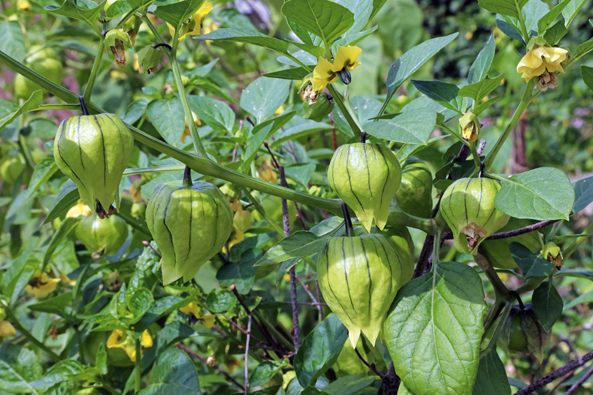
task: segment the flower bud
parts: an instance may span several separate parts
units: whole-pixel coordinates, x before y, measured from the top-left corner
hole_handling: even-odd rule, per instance
[[[317,122],[321,122],[327,115],[331,113],[335,105],[332,97],[325,92],[321,92],[317,97],[315,102],[311,104],[307,101],[303,102],[303,110],[305,119],[310,119]]]
[[[146,45],[138,54],[139,72],[150,74],[155,72],[158,66],[162,59],[163,55],[161,47],[155,49],[150,45]]]
[[[247,232],[253,224],[253,220],[250,212],[245,210],[240,210],[235,213],[233,221],[234,227],[241,232]]]
[[[229,201],[233,202],[240,198],[241,194],[241,191],[239,187],[234,184],[230,183],[225,183],[227,184],[223,185],[220,189],[227,197]]]
[[[399,207],[408,214],[424,218],[430,218],[432,211],[432,175],[427,165],[423,162],[415,158],[409,158],[404,164],[402,170],[402,177],[401,184],[395,195],[395,198]]]
[[[401,183],[401,169],[398,161],[392,151],[382,144],[355,143],[340,146],[333,156],[328,171],[328,179],[329,183],[339,196],[355,213],[365,230],[369,233],[374,219],[378,228],[383,229],[386,224],[389,213],[389,205]]]
[[[110,49],[110,56],[115,59],[116,64],[122,66],[126,66],[126,59],[125,50],[126,48],[130,49],[133,48],[133,44],[128,34],[116,29],[108,31],[105,37],[105,46]]]
[[[143,218],[145,214],[146,208],[146,204],[142,202],[136,202],[132,204],[132,205],[130,213],[132,217],[137,218]]]
[[[216,359],[214,355],[211,355],[207,358],[206,363],[209,367],[212,367],[216,365]]]
[[[501,339],[510,351],[526,352],[534,355],[538,360],[542,360],[543,351],[550,339],[551,335],[551,331],[546,331],[538,320],[532,308],[531,304],[527,304],[522,308],[519,306],[513,306],[509,316]]]
[[[470,142],[476,141],[479,135],[480,131],[481,125],[476,115],[472,112],[468,112],[461,117],[459,121],[459,128],[462,134],[463,138]]]
[[[502,188],[496,180],[485,178],[465,178],[456,181],[448,187],[441,199],[440,212],[453,233],[456,247],[459,251],[473,255],[477,255],[477,247],[488,237],[507,224],[510,218],[508,215],[496,209],[494,205],[495,194]]]
[[[131,17],[122,25],[122,31],[128,34],[133,47],[135,44],[135,39],[138,33],[140,27],[142,23],[142,20],[137,16],[135,15]]]
[[[563,258],[560,247],[553,242],[547,242],[544,246],[541,252],[543,258],[547,260],[552,263],[560,270],[562,264]]]

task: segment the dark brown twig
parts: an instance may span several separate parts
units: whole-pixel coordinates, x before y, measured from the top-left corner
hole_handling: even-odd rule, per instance
[[[382,378],[386,375],[385,374],[378,371],[376,368],[374,363],[370,364],[364,359],[356,347],[354,349],[358,357],[363,363],[366,366],[377,375]]]
[[[559,220],[545,220],[526,227],[514,230],[503,232],[496,233],[485,239],[487,240],[495,240],[513,237],[531,232],[542,228],[555,223]],[[453,239],[453,236],[451,232],[446,232],[448,233],[443,234],[443,239],[447,240],[449,239]]]
[[[250,315],[248,316],[247,339],[245,348],[244,367],[244,377],[245,383],[244,394],[246,395],[249,387],[250,387],[249,378],[248,362],[249,354],[250,333],[251,331],[252,316]]]
[[[585,382],[593,375],[593,367],[592,367],[574,384],[573,384],[565,394],[566,395],[571,395]]]
[[[247,331],[244,329],[229,317],[225,314],[221,314],[224,318],[236,328],[244,334],[246,335],[250,335],[251,338],[257,342],[263,343],[264,342],[260,339],[259,339],[254,335],[250,333],[247,333],[251,330],[249,328]]]
[[[301,279],[297,277],[298,280],[301,285],[314,303],[318,310],[320,315],[323,315],[323,311],[322,307],[319,302],[317,298],[315,298],[315,297],[309,289],[308,286],[303,283]]]
[[[530,394],[561,377],[562,377],[572,372],[582,366],[589,361],[593,359],[593,351],[591,351],[586,354],[570,362],[562,367],[547,375],[537,380],[528,386],[518,391],[513,395],[526,395]]]
[[[193,357],[198,359],[209,366],[207,362],[207,359],[202,357],[181,343],[177,343],[177,347],[184,351],[189,355]],[[215,364],[211,366],[211,367],[217,370],[221,373],[228,379],[236,385],[242,391],[246,390],[242,385],[235,380],[232,376]]]

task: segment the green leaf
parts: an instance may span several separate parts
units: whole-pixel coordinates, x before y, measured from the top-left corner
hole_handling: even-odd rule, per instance
[[[584,65],[581,65],[581,70],[583,78],[583,80],[588,87],[593,90],[593,67],[588,66]]]
[[[217,272],[216,277],[220,284],[225,287],[229,287],[234,284],[238,292],[244,295],[248,293],[253,283],[257,269],[254,264],[259,258],[261,256],[255,254],[255,250],[250,250],[242,256],[240,261],[237,263],[232,263],[222,266]]]
[[[237,42],[251,44],[270,49],[277,52],[284,53],[284,54],[288,52],[288,43],[270,36],[265,35],[255,30],[239,28],[222,28],[201,36],[195,36],[192,38],[199,40],[208,40]]]
[[[434,101],[445,107],[457,112],[461,115],[462,111],[456,105],[456,100],[458,96],[460,89],[454,84],[438,81],[427,81],[411,80],[412,84],[422,93]]]
[[[353,11],[354,21],[353,25],[350,28],[343,36],[346,37],[356,34],[362,31],[368,23],[373,10],[373,0],[339,0],[335,1],[347,9]]]
[[[56,384],[73,380],[74,376],[82,372],[84,367],[76,360],[69,359],[60,361],[49,369],[42,378],[31,383],[31,385],[45,395],[49,389]]]
[[[134,327],[136,331],[147,329],[153,322],[162,317],[181,307],[183,307],[190,303],[191,300],[194,299],[197,292],[195,292],[184,298],[176,296],[166,296],[154,301],[149,309],[135,325]]]
[[[147,114],[153,124],[159,133],[165,140],[169,144],[174,145],[180,140],[185,128],[185,118],[183,108],[180,99],[176,97],[174,97],[168,100],[164,99],[160,100],[155,100],[149,103],[146,109]]]
[[[105,16],[108,20],[122,16],[131,10],[132,8],[127,0],[117,0],[109,6],[105,12]]]
[[[95,24],[95,19],[97,19],[102,8],[103,8],[103,4],[98,5],[94,2],[90,0],[65,0],[61,6],[49,5],[45,6],[45,9],[53,13],[74,19],[83,20],[91,24]]]
[[[55,200],[54,204],[43,223],[44,224],[50,223],[50,222],[66,213],[70,208],[76,204],[80,197],[78,190],[74,182],[69,179],[64,185]]]
[[[70,217],[72,218],[66,218],[61,222],[60,226],[57,231],[53,233],[52,237],[48,246],[45,252],[43,262],[43,268],[47,265],[53,257],[53,255],[58,246],[62,243],[71,231],[73,231],[80,221],[80,218]]]
[[[72,292],[66,292],[59,295],[55,297],[43,300],[39,302],[29,305],[28,308],[32,311],[45,312],[59,315],[63,317],[67,317],[66,310],[72,301]]]
[[[497,209],[515,218],[525,218],[539,220],[569,219],[569,215],[574,205],[575,193],[567,176],[560,170],[553,168],[540,168],[502,179],[502,188],[497,194],[494,202]]]
[[[233,133],[233,126],[235,119],[235,115],[231,108],[222,101],[202,96],[187,96],[191,110],[195,113],[202,122],[204,122],[215,130],[223,132]]]
[[[185,22],[201,7],[205,0],[187,0],[175,3],[163,5],[159,5],[153,13],[160,18],[177,28],[178,28],[180,24]]]
[[[495,349],[492,349],[480,358],[480,362],[472,395],[511,395],[511,389],[507,377],[504,365]]]
[[[477,102],[479,102],[490,93],[500,85],[503,78],[503,74],[501,74],[491,79],[487,77],[479,82],[474,83],[463,87],[459,90],[459,95],[463,97],[469,97],[473,99]]]
[[[151,384],[146,388],[137,393],[140,395],[200,395],[202,392],[196,392],[196,390],[182,385],[171,383],[165,384]]]
[[[263,361],[254,369],[249,378],[250,387],[256,387],[265,384],[280,372],[280,367],[275,363],[271,361]]]
[[[301,80],[305,78],[310,72],[303,67],[294,67],[292,68],[287,68],[275,71],[262,74],[264,77],[281,79],[294,80]]]
[[[495,103],[499,101],[503,96],[504,95],[498,95],[489,100],[478,105],[475,111],[474,112],[477,117],[479,115]]]
[[[149,102],[145,99],[140,99],[133,102],[127,106],[125,113],[121,118],[125,123],[132,125],[141,118],[144,113]]]
[[[286,141],[291,140],[295,140],[302,137],[324,130],[331,130],[332,126],[326,123],[311,121],[313,120],[303,120],[299,123],[292,122],[291,124],[292,126],[284,130],[279,131],[278,133],[274,135],[274,139],[270,146],[270,147],[275,148],[279,146]]]
[[[0,131],[2,131],[5,127],[11,123],[19,116],[27,112],[32,109],[37,108],[41,105],[43,94],[41,90],[37,90],[32,93],[29,99],[23,103],[22,107],[8,100],[0,99]]]
[[[0,42],[0,51],[5,53],[17,61],[22,63],[24,60],[26,55],[25,44],[25,38],[19,22],[4,20],[0,25],[0,36],[2,39]]]
[[[143,288],[137,288],[133,293],[128,302],[128,307],[129,311],[134,315],[133,319],[125,319],[129,324],[133,324],[139,321],[145,313],[149,310],[152,305],[154,300],[152,294],[149,289]]]
[[[579,45],[577,48],[575,57],[571,60],[571,63],[574,62],[593,50],[593,39],[591,39]]]
[[[155,1],[153,0],[127,0],[131,7],[135,8],[139,8],[144,6],[152,4]]]
[[[260,123],[272,116],[277,109],[286,101],[289,93],[290,82],[285,80],[276,79],[272,78],[260,77],[249,84],[243,91],[240,102],[242,108],[254,116],[256,120],[256,123]]]
[[[517,264],[521,269],[523,278],[526,279],[534,277],[537,278],[549,277],[555,270],[555,266],[551,263],[541,257],[537,254],[532,253],[528,248],[517,242],[511,242],[510,247],[511,255]]]
[[[482,283],[476,271],[464,264],[453,262],[439,262],[432,272],[409,282],[401,288],[386,321],[384,329],[385,340],[397,372],[405,385],[412,393],[452,395],[467,395],[471,394],[478,368],[480,343],[483,332],[483,314],[486,308]]]
[[[388,74],[386,81],[387,89],[387,98],[385,103],[388,103],[399,87],[415,72],[438,52],[457,37],[459,33],[455,33],[450,35],[428,40],[412,48],[395,61],[390,68]]]
[[[400,115],[390,120],[381,120],[364,124],[364,130],[370,135],[392,141],[409,144],[426,144],[436,124],[437,113],[434,110],[426,108],[413,111],[405,111]]]
[[[584,179],[577,181],[572,184],[575,192],[575,202],[572,210],[575,214],[581,211],[587,207],[593,200],[593,177],[589,177]]]
[[[494,57],[495,51],[495,39],[493,34],[491,34],[486,44],[482,50],[481,50],[473,64],[470,66],[470,70],[468,74],[468,83],[470,84],[479,82],[485,78],[491,66]]]
[[[367,377],[360,375],[349,375],[340,378],[333,382],[323,389],[323,391],[330,395],[353,395],[365,393],[361,391],[369,387],[374,384],[377,380],[373,377]],[[401,395],[401,391],[397,394]]]
[[[4,391],[9,393],[26,394],[41,394],[35,390],[21,374],[14,369],[7,363],[0,359],[0,391]]]
[[[539,321],[543,326],[546,331],[551,330],[554,324],[561,316],[563,308],[563,302],[558,292],[551,282],[552,281],[544,281],[538,288],[534,290],[532,297],[532,307]]]
[[[173,383],[191,389],[194,394],[200,394],[201,392],[198,374],[194,364],[185,352],[175,347],[166,350],[160,355],[151,372],[150,379],[150,384],[164,384]]]
[[[354,23],[354,15],[346,8],[338,4],[328,0],[287,0],[282,7],[282,12],[288,21],[300,26],[319,37],[328,45],[351,28]]]
[[[520,15],[518,14],[526,4],[527,4],[528,0],[478,0],[479,5],[483,8],[493,13],[510,16],[518,19]]]
[[[568,277],[581,278],[591,280],[593,280],[593,271],[579,270],[569,269],[565,267],[562,267],[559,271],[554,274],[555,277]]]
[[[549,45],[554,46],[569,32],[562,21],[557,21],[553,26],[548,29],[544,35],[544,38]]]
[[[51,159],[45,159],[35,165],[34,171],[28,186],[26,194],[25,200],[29,198],[44,184],[49,180],[58,169],[57,165],[52,157]]]
[[[572,22],[581,9],[588,0],[571,0],[567,6],[562,10],[562,14],[565,21],[565,25],[568,29],[568,27]]]
[[[106,375],[108,371],[107,360],[107,352],[106,352],[104,343],[100,343],[97,352],[95,361],[95,365],[100,374]]]
[[[547,4],[540,0],[529,0],[525,6],[522,11],[522,15],[528,32],[529,32],[531,37],[535,37],[538,36],[538,22],[550,11],[548,4]]]
[[[593,290],[591,290],[579,296],[568,303],[564,306],[564,310],[566,310],[571,309],[571,308],[580,304],[593,302]]]
[[[572,0],[561,0],[558,5],[554,7],[538,21],[538,32],[541,36],[547,29],[556,19],[564,9]]]
[[[294,365],[297,378],[302,387],[308,387],[319,377],[333,365],[337,359],[348,336],[346,328],[340,321],[336,315],[332,314],[319,324],[303,341],[294,359]]]
[[[233,293],[229,289],[224,289],[217,292],[214,288],[208,295],[206,299],[206,306],[209,311],[215,314],[225,313],[233,308],[236,304],[237,300]]]
[[[518,25],[519,21],[515,18],[512,18],[508,16],[498,15],[496,17],[496,24],[499,29],[508,36],[522,43],[524,42],[521,31],[521,29]]]

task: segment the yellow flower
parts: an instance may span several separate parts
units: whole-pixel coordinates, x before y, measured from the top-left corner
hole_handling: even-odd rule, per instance
[[[232,211],[236,212],[241,211],[242,211],[242,206],[240,200],[241,199],[236,199],[235,201],[231,202],[230,206],[231,206]]]
[[[125,332],[116,328],[111,334],[107,341],[107,348],[122,348],[126,352],[129,357],[131,361],[135,362],[136,358],[135,339],[131,336],[129,336],[127,331]],[[150,348],[153,344],[153,340],[148,331],[146,329],[142,334],[140,341],[141,349],[146,348]]]
[[[350,72],[362,63],[356,61],[362,51],[359,47],[350,46],[346,47],[338,47],[338,51],[333,63],[321,57],[319,57],[317,66],[314,69],[312,82],[316,92],[323,91],[327,85],[333,83],[339,78],[346,84],[350,83]]]
[[[211,19],[212,18],[207,18],[203,23],[203,34],[205,35],[211,32],[219,29],[219,24]],[[206,40],[206,45],[211,45],[211,44],[213,40]]]
[[[133,68],[135,71],[139,71],[140,68],[138,55],[136,52],[134,55],[134,61]]]
[[[281,106],[275,111],[274,115],[281,115],[284,111],[284,107],[282,106]]]
[[[239,243],[243,241],[244,239],[244,233],[240,231],[235,229],[233,239],[229,242],[228,243],[228,249],[230,250],[234,245]],[[226,246],[222,248],[222,252],[226,254],[227,250]]]
[[[41,273],[41,271],[36,271],[33,277],[25,288],[26,292],[30,295],[34,295],[37,299],[41,299],[46,297],[56,289],[58,283],[61,281],[59,278],[53,278],[48,276],[47,273]]]
[[[209,13],[213,9],[213,5],[209,1],[205,1],[202,5],[193,15],[188,22],[182,25],[179,35],[179,43],[183,42],[187,36],[192,35],[200,35],[201,26],[203,17]],[[167,23],[171,36],[174,36],[175,32],[175,27]]]
[[[78,203],[78,204],[74,206],[67,212],[66,216],[67,218],[84,216],[85,217],[91,215],[92,213],[91,209],[85,203],[81,202]]]
[[[277,175],[273,168],[268,161],[264,161],[259,167],[257,170],[258,176],[261,180],[268,182],[276,183],[277,181]]]
[[[16,331],[12,324],[6,321],[0,321],[0,337],[6,337],[16,335]]]
[[[185,128],[180,140],[183,144],[184,143],[187,136],[191,136],[191,132],[187,120],[185,120]],[[197,126],[201,126],[202,124],[196,114],[192,111],[192,116],[193,120],[196,125]]]
[[[31,9],[31,5],[29,1],[27,0],[18,0],[17,3],[18,10],[24,13],[28,13]]]
[[[192,315],[207,328],[210,329],[214,324],[215,319],[215,315],[206,315],[202,316],[200,309],[195,301],[193,301],[186,306],[179,309],[183,314]]]
[[[540,76],[546,72],[553,73],[557,71],[562,72],[564,71],[560,63],[566,59],[568,51],[562,48],[539,46],[541,47],[535,47],[526,53],[517,66],[517,72],[522,73],[522,77],[528,82],[534,77]]]

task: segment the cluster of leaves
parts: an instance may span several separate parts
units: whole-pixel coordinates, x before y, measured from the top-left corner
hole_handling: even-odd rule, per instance
[[[2,304],[7,316],[0,323],[0,390],[8,393],[69,394],[80,393],[138,394],[230,393],[244,390],[262,394],[511,394],[511,387],[519,388],[588,350],[588,304],[593,301],[589,247],[584,243],[592,231],[586,208],[593,199],[590,177],[571,183],[580,173],[591,170],[587,125],[591,110],[583,107],[583,98],[592,98],[593,71],[573,66],[593,49],[582,0],[564,0],[551,7],[539,0],[479,0],[479,11],[475,3],[422,1],[425,10],[409,0],[220,1],[202,22],[206,35],[189,36],[182,44],[175,35],[205,1],[93,0],[30,1],[31,10],[10,5],[0,21],[0,62],[9,72],[2,75],[6,99],[0,99]],[[347,329],[323,303],[316,284],[316,258],[329,239],[343,234],[342,208],[328,184],[327,166],[337,145],[358,141],[363,130],[372,142],[381,142],[395,149],[402,164],[409,157],[421,158],[433,169],[434,203],[454,180],[477,175],[481,160],[503,185],[494,202],[498,209],[514,218],[556,222],[539,230],[544,240],[561,246],[565,257],[561,270],[537,253],[511,243],[510,251],[518,270],[499,270],[504,286],[448,243],[434,253],[432,272],[416,278],[399,290],[381,340],[374,345],[362,338],[355,351],[347,342]],[[130,127],[137,142],[120,189],[125,192],[119,215],[129,226],[129,236],[116,254],[106,256],[89,251],[75,237],[80,218],[69,214],[80,196],[74,184],[58,171],[51,148],[59,120],[78,113],[79,91],[91,112],[114,112]],[[228,181],[255,222],[236,224],[228,245],[199,271],[193,282],[163,286],[158,246],[151,241],[142,209],[159,184],[181,179],[186,164],[196,178],[223,186]],[[483,333],[489,301],[496,312],[507,289],[515,289],[530,303],[545,331],[553,331],[551,343],[539,346],[538,353],[517,354],[496,345],[505,316],[485,326],[496,331]],[[343,87],[338,81],[328,87],[338,105],[320,123],[306,118],[299,89],[321,57],[337,53],[338,46],[359,45],[361,66],[352,72],[352,84]],[[558,89],[540,94],[529,91],[515,69],[530,39],[539,36],[572,51]],[[416,256],[423,265],[439,220],[412,217],[393,207],[387,230],[409,227],[416,245]],[[132,17],[142,21],[132,48],[125,50],[128,66],[118,67],[103,48],[105,31],[116,30]],[[69,76],[59,86],[23,64],[36,46],[57,50]],[[487,144],[482,156],[459,157],[467,143],[456,130],[459,117],[472,110],[484,123],[480,136]],[[168,41],[172,47],[160,46],[166,60],[151,75],[139,74],[135,59],[141,50]],[[41,87],[26,98],[12,96],[13,77],[18,72]],[[38,271],[48,270],[57,279],[47,299],[27,289],[39,288]],[[286,175],[288,189],[277,183],[277,170],[271,170],[271,151],[283,167],[279,175]],[[564,380],[558,394],[583,378],[584,371]],[[565,119],[579,110],[581,125]],[[16,334],[2,331],[2,322],[14,326]],[[130,341],[117,343],[111,337],[119,334]],[[208,155],[199,155],[198,136]],[[525,122],[518,119],[528,103]]]

